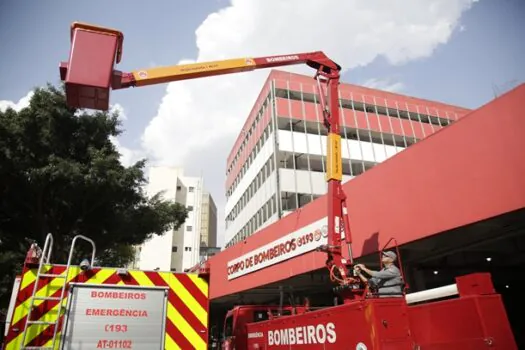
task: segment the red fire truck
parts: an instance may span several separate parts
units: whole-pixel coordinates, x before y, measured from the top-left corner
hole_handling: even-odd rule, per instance
[[[275,349],[353,349],[360,350],[377,349],[517,349],[500,295],[495,292],[489,274],[481,273],[458,277],[455,284],[398,297],[376,297],[372,296],[335,306],[319,308],[311,308],[307,306],[237,306],[227,314],[223,333],[222,350]]]
[[[139,70],[126,73],[114,70],[114,63],[119,63],[122,55],[123,34],[116,30],[75,22],[71,28],[71,48],[69,61],[60,64],[61,79],[65,81],[67,102],[72,107],[108,110],[111,90],[294,64],[306,64],[315,70],[324,123],[328,130],[327,147],[328,214],[327,243],[316,250],[327,255],[327,268],[342,304],[323,308],[312,308],[308,305],[238,306],[227,312],[220,344],[223,349],[390,349],[517,349],[501,297],[495,292],[489,274],[477,274],[458,277],[454,285],[407,295],[378,295],[375,288],[356,276],[351,246],[352,240],[346,205],[346,198],[341,185],[342,176],[341,139],[339,127],[338,89],[340,66],[320,52],[253,58],[245,58]],[[207,273],[213,273],[205,265],[196,273],[185,274],[93,267],[95,248],[91,260],[77,266],[70,265],[75,239],[67,265],[50,265],[49,256],[53,238],[49,235],[37,265],[30,251],[18,292],[5,349],[74,349],[89,348],[152,349],[204,349],[213,345],[208,339],[209,312]],[[342,247],[347,247],[349,259],[343,258]],[[76,236],[94,244],[88,237]],[[427,302],[436,298],[450,299]]]
[[[191,273],[131,270],[119,268],[95,266],[95,243],[85,236],[78,236],[73,240],[67,265],[51,264],[50,259],[53,242],[52,236],[48,235],[43,249],[36,254],[34,245],[29,250],[22,275],[15,285],[9,311],[9,325],[3,349],[9,350],[28,349],[183,349],[221,349],[225,350],[278,349],[495,349],[513,350],[517,348],[501,297],[495,291],[489,274],[482,273],[458,277],[455,284],[410,294],[382,297],[371,290],[364,292],[362,298],[345,299],[343,304],[320,308],[310,307],[308,302],[302,305],[239,305],[228,311],[224,320],[222,334],[208,331],[210,325],[207,275],[211,272],[204,267]],[[92,260],[85,260],[79,265],[71,265],[75,243],[79,238],[93,244]]]
[[[517,349],[501,296],[495,290],[489,273],[476,273],[455,278],[457,283],[414,293],[406,294],[407,285],[400,295],[382,295],[374,288],[364,285],[360,296],[353,299],[343,298],[343,304],[326,307],[310,307],[308,298],[303,305],[252,305],[236,306],[226,314],[222,337],[218,342],[223,350],[276,349],[415,349]],[[381,255],[392,241],[398,257],[400,257],[397,242],[393,239],[382,248]],[[339,286],[334,289],[339,292],[346,286]],[[403,271],[402,262],[399,258],[399,268]],[[281,302],[285,298],[281,292]]]

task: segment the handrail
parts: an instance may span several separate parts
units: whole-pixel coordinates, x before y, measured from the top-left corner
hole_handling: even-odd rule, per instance
[[[85,236],[81,235],[77,235],[73,238],[69,254],[67,265],[68,267],[71,265],[71,261],[73,256],[74,249],[77,239],[82,239],[90,243],[91,243],[93,249],[92,254],[91,261],[90,265],[93,266],[95,260],[96,248],[95,242],[91,239]]]
[[[45,240],[44,247],[43,247],[40,259],[39,266],[42,266],[44,260],[46,264],[49,264],[54,241],[51,233],[48,233]],[[47,253],[47,258],[46,255],[46,251]]]

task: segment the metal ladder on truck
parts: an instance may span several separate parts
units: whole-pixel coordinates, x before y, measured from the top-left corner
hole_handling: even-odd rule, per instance
[[[57,335],[63,308],[63,304],[66,294],[66,288],[68,284],[68,278],[74,251],[75,243],[79,238],[88,242],[92,245],[92,253],[90,266],[93,266],[95,257],[96,249],[94,241],[89,238],[82,235],[77,235],[73,238],[65,271],[61,274],[56,274],[42,273],[42,267],[46,264],[50,264],[50,260],[53,244],[53,235],[49,233],[46,238],[39,262],[37,273],[32,294],[30,300],[29,310],[25,324],[21,343],[19,350],[54,350],[57,343]],[[53,338],[50,346],[25,346],[26,340],[27,332],[30,325],[43,325],[50,326],[54,325]],[[58,307],[56,321],[46,321],[32,320],[31,315],[33,311],[35,300],[48,301],[58,301]],[[39,281],[41,277],[46,278],[55,278],[63,280],[59,297],[37,296]]]

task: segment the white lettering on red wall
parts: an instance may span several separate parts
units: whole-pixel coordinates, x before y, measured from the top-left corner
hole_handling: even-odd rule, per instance
[[[267,340],[269,346],[292,345],[299,345],[335,343],[337,339],[337,335],[335,329],[335,323],[329,322],[326,324],[308,325],[268,331],[268,336]]]
[[[227,265],[227,270],[228,280],[230,280],[261,269],[311,251],[322,245],[327,244],[327,236],[326,231],[327,219],[326,217],[304,227],[250,252],[236,259],[229,261]]]

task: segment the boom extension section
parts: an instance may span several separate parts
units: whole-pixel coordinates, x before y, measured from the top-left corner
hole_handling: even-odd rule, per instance
[[[109,109],[110,90],[144,86],[205,77],[250,71],[258,69],[304,64],[316,70],[315,77],[323,111],[324,124],[328,131],[327,154],[328,209],[328,244],[318,250],[326,252],[328,256],[327,265],[333,280],[346,287],[352,293],[346,293],[345,299],[353,299],[357,294],[359,280],[349,275],[349,266],[353,264],[351,249],[351,236],[346,207],[346,197],[341,185],[342,177],[341,141],[339,126],[340,120],[338,90],[341,67],[320,51],[314,52],[253,58],[243,58],[143,69],[126,73],[114,69],[114,64],[120,62],[123,50],[123,34],[117,30],[94,26],[89,24],[74,22],[71,27],[71,48],[68,62],[61,62],[60,67],[61,80],[65,81],[66,96],[68,105],[74,108],[86,108],[102,110]],[[342,257],[342,233],[348,247],[350,260],[349,263]]]

